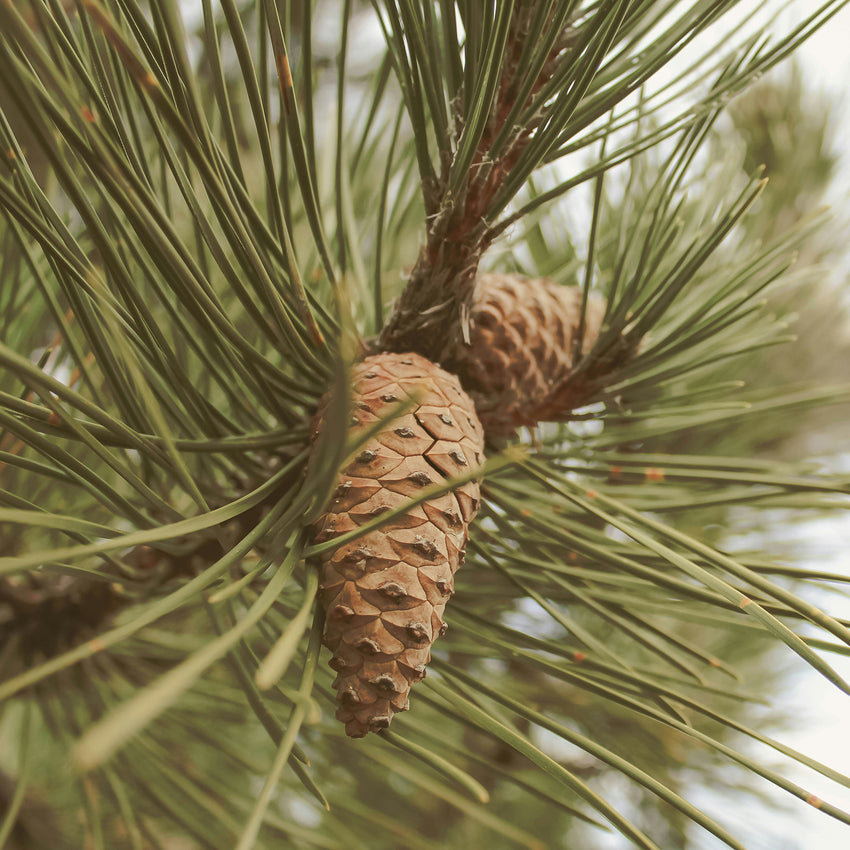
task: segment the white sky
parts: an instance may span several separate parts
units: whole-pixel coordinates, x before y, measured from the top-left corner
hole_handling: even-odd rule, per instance
[[[844,158],[843,166],[833,189],[831,200],[835,204],[850,205],[850,96],[847,91],[850,78],[850,8],[844,8],[827,25],[804,44],[798,54],[802,61],[806,80],[813,86],[830,93],[834,100],[834,116],[836,123],[835,148]],[[798,4],[801,8],[814,10],[819,4],[813,0],[806,0]]]

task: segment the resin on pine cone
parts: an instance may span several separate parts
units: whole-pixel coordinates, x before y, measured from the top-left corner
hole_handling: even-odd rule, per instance
[[[565,383],[575,365],[575,352],[581,318],[582,288],[561,286],[548,279],[528,279],[516,274],[483,274],[477,278],[470,319],[470,343],[458,358],[465,385],[474,399],[480,419],[490,434],[508,434],[519,426],[554,420],[575,407],[578,400],[575,390]],[[587,353],[599,335],[607,304],[600,296],[591,296],[587,303],[581,353]]]
[[[388,727],[394,712],[407,710],[410,686],[424,677],[432,642],[445,631],[444,608],[453,591],[453,576],[463,560],[469,525],[479,508],[479,484],[471,480],[438,497],[423,502],[380,527],[329,552],[322,566],[320,598],[327,614],[324,641],[334,654],[329,664],[338,673],[334,685],[339,703],[336,715],[352,738]],[[415,398],[415,407],[390,423],[358,449],[356,457],[344,469],[327,511],[316,524],[316,541],[321,542],[350,531],[385,512],[408,503],[430,485],[469,473],[483,462],[483,431],[473,404],[457,378],[417,354],[382,353],[368,357],[352,368],[353,406],[350,434],[355,437],[406,399]],[[314,432],[317,436],[322,425],[320,412]]]

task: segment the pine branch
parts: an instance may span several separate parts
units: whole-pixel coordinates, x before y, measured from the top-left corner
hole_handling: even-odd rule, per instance
[[[790,762],[847,785],[846,776],[769,736],[753,710],[776,685],[772,646],[847,689],[828,655],[850,653],[850,624],[814,607],[823,581],[844,581],[831,568],[789,565],[769,555],[736,551],[726,532],[738,508],[835,513],[850,494],[846,473],[762,458],[763,447],[784,445],[805,412],[847,401],[847,386],[764,385],[748,359],[789,339],[787,321],[760,301],[806,282],[791,258],[821,227],[812,217],[754,247],[767,196],[731,153],[706,157],[721,106],[842,7],[830,1],[784,38],[769,39],[755,22],[734,23],[721,44],[714,29],[737,4],[497,2],[376,3],[389,51],[371,62],[354,50],[366,11],[343,3],[338,51],[310,38],[330,25],[309,4],[203,5],[203,27],[189,39],[172,4],[86,1],[79,14],[56,3],[0,4],[0,140],[9,154],[0,168],[0,430],[0,692],[4,741],[19,738],[25,709],[38,746],[0,770],[31,772],[30,786],[54,804],[49,765],[72,750],[90,772],[74,787],[92,846],[126,842],[136,850],[181,835],[202,846],[364,846],[551,846],[607,821],[641,847],[683,843],[687,824],[697,823],[734,848],[742,840],[690,803],[683,761],[708,784],[731,765],[809,803],[808,792],[784,776]],[[326,508],[339,478],[393,422],[398,443],[421,424],[406,405],[368,422],[361,441],[349,439],[350,361],[363,355],[359,338],[376,332],[373,349],[421,352],[461,375],[480,413],[503,406],[465,360],[482,307],[475,294],[487,265],[576,294],[576,317],[560,322],[560,371],[544,413],[529,403],[507,430],[547,418],[534,435],[490,435],[522,444],[485,467],[484,503],[447,617],[453,629],[435,648],[434,672],[392,733],[352,746],[326,715],[339,688],[320,655],[319,560],[436,511],[436,500],[479,475],[471,470],[376,516],[338,511],[339,536],[318,541],[309,526]],[[616,806],[593,789],[614,774],[631,783],[636,805]],[[415,264],[388,322],[383,301],[410,260]],[[735,742],[739,734],[782,755],[781,770]],[[694,60],[682,74],[655,77],[678,53]],[[580,749],[560,761],[550,736]],[[639,812],[673,812],[668,829]],[[429,546],[396,534],[394,550]],[[297,809],[318,818],[309,828],[289,817]],[[823,811],[847,824],[850,815],[817,800]],[[330,385],[318,439],[315,411]],[[591,192],[586,214],[573,193],[583,187]]]
[[[469,314],[479,262],[491,241],[488,220],[493,200],[506,175],[512,171],[545,116],[513,125],[521,111],[542,112],[540,92],[562,64],[566,63],[577,36],[568,21],[567,6],[558,12],[541,3],[521,5],[514,10],[507,4],[500,7],[501,17],[491,22],[495,35],[475,86],[461,84],[453,95],[450,138],[454,154],[444,150],[439,176],[423,183],[427,224],[426,240],[405,288],[381,332],[377,345],[384,351],[416,351],[437,362],[453,360],[453,351],[469,337]],[[547,48],[531,63],[528,58],[531,26],[541,26],[549,35]],[[518,129],[506,137],[504,128],[514,126]]]

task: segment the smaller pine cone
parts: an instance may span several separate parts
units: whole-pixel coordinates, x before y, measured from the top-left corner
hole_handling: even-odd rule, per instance
[[[575,393],[563,385],[575,366],[573,356],[581,315],[582,290],[578,287],[565,287],[547,279],[527,279],[517,274],[483,274],[478,277],[471,311],[470,344],[462,355],[461,374],[474,400],[482,423],[490,434],[509,434],[517,427],[555,420],[576,406]],[[590,296],[587,304],[582,354],[589,350],[599,334],[607,302],[598,296]]]
[[[340,706],[336,713],[351,738],[389,727],[393,713],[407,709],[410,686],[424,677],[432,642],[446,630],[442,614],[454,588],[453,577],[463,559],[469,526],[479,507],[479,484],[473,480],[442,496],[426,501],[377,529],[329,552],[321,569],[320,599],[327,613],[324,642],[333,652],[330,665],[338,674],[334,684]],[[350,433],[355,436],[387,414],[393,406],[415,395],[418,404],[363,445],[341,475],[330,505],[316,525],[316,541],[321,542],[350,531],[386,511],[406,504],[425,487],[476,469],[483,461],[483,430],[470,397],[462,390],[458,379],[417,354],[384,353],[368,357],[353,367],[353,410]],[[320,411],[314,432],[317,436],[322,426]]]

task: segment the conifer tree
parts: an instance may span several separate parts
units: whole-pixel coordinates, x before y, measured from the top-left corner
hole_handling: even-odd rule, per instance
[[[766,147],[746,109],[805,109],[800,84],[754,101],[751,86],[846,4],[829,1],[783,32],[736,0],[558,2],[554,0],[374,0],[373,4],[203,0],[193,21],[168,0],[7,0],[0,8],[0,571],[0,845],[15,848],[504,848],[595,847],[606,827],[639,848],[697,847],[706,834],[732,849],[749,846],[729,821],[701,809],[695,788],[778,790],[786,807],[811,805],[850,826],[850,814],[799,784],[799,770],[848,786],[850,776],[791,748],[767,728],[758,706],[782,695],[781,669],[793,661],[850,694],[834,660],[850,652],[850,625],[817,606],[846,578],[734,542],[743,518],[760,531],[779,514],[797,520],[847,511],[848,476],[795,456],[801,430],[818,428],[850,399],[850,387],[825,370],[790,333],[791,314],[817,287],[825,223],[813,210],[831,167],[817,135],[800,171],[788,172],[788,147]],[[821,351],[847,345],[813,321]],[[759,165],[788,178],[767,189]]]

